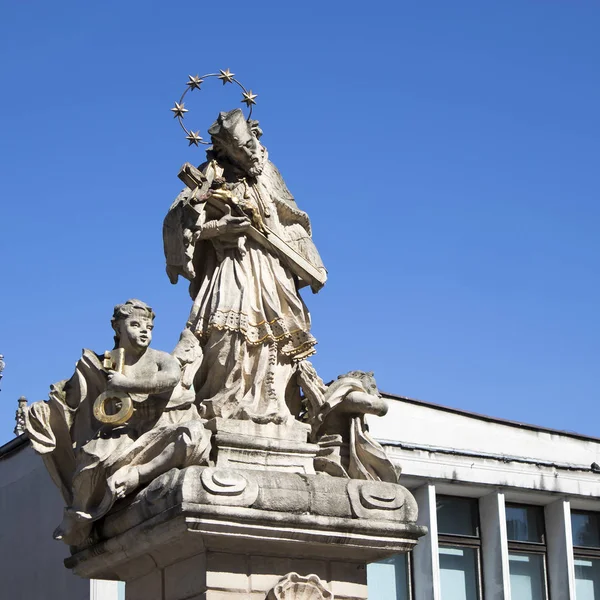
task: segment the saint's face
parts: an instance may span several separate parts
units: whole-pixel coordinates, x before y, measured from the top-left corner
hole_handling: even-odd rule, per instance
[[[126,339],[132,347],[138,349],[142,349],[147,348],[150,344],[152,337],[153,321],[144,313],[134,311],[133,314],[120,321],[120,337],[122,344]]]
[[[246,171],[250,176],[257,176],[262,172],[264,161],[264,149],[250,130],[246,122],[245,121],[237,123],[233,131],[233,141],[228,145],[227,151],[233,161]]]

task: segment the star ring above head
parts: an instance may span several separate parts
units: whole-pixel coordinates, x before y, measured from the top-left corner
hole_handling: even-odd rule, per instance
[[[220,70],[220,75],[218,75],[218,78],[222,80],[224,85],[227,83],[233,83],[234,81],[234,76],[235,74],[230,72],[229,68],[226,70]]]
[[[249,92],[243,92],[242,97],[243,95],[242,103],[244,103],[249,107],[256,104],[255,99],[257,96],[257,94],[253,94],[252,90],[247,91]]]
[[[169,109],[174,113],[174,117],[182,118],[184,117],[184,113],[189,112],[188,110],[184,108],[184,104],[183,102],[179,103],[176,102],[174,108]]]
[[[193,145],[198,146],[199,143],[202,143],[203,139],[199,134],[199,131],[194,132],[190,131],[188,135],[186,137],[189,141],[189,146]]]
[[[200,89],[200,85],[203,83],[203,79],[201,79],[198,75],[194,76],[189,75],[191,76],[188,76],[189,82],[188,80],[187,84],[191,90],[198,89]]]
[[[241,103],[246,105],[249,110],[247,120],[249,121],[252,115],[253,105],[256,105],[256,99],[258,95],[247,89],[235,78],[235,74],[228,68],[217,73],[210,73],[202,76],[196,75],[197,76],[188,75],[188,80],[186,83],[186,88],[178,102],[175,102],[174,107],[170,109],[174,114],[174,117],[178,119],[180,125],[186,134],[185,138],[189,141],[189,146],[199,146],[199,144],[210,145],[211,142],[203,140],[198,131],[192,131],[187,129],[183,122],[186,113],[190,111],[186,109],[183,101],[187,93],[197,89],[201,91],[201,86],[207,78],[217,78],[222,81],[224,85],[227,83],[233,83],[240,87],[242,91],[242,98]]]

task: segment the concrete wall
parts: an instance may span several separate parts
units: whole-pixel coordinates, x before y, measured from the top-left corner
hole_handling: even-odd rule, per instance
[[[41,460],[27,444],[0,459],[0,557],[0,597],[15,600],[90,600],[90,581],[75,576],[63,566],[63,560],[68,554],[68,548],[63,544],[52,539],[52,532],[62,519],[63,500],[47,473]]]
[[[600,440],[552,430],[547,430],[458,411],[452,411],[432,404],[398,400],[389,397],[389,412],[384,418],[369,418],[371,433],[378,439],[397,440],[402,442],[453,448],[458,450],[477,451],[483,453],[518,456],[545,461],[589,467],[592,462],[600,462]]]

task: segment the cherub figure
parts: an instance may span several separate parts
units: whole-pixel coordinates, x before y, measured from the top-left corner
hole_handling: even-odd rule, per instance
[[[307,411],[306,416],[312,427],[311,439],[319,444],[320,448],[314,463],[315,469],[335,476],[397,483],[400,473],[399,469],[391,462],[382,446],[369,434],[365,419],[366,414],[383,416],[387,413],[388,405],[380,395],[372,372],[354,371],[339,376],[337,380],[326,386],[318,375],[309,361],[304,361],[299,372],[299,380],[305,395]]]
[[[86,349],[71,380],[53,386],[49,402],[34,403],[27,414],[27,429],[34,448],[41,453],[54,480],[61,489],[67,503],[62,523],[55,531],[54,537],[76,546],[84,543],[90,535],[93,523],[105,515],[117,500],[123,498],[171,468],[181,468],[193,464],[207,464],[211,435],[204,427],[194,403],[194,392],[182,380],[182,369],[195,361],[195,338],[184,335],[173,355],[150,348],[154,318],[154,313],[148,305],[138,300],[130,300],[115,307],[112,323],[115,334],[115,346],[123,356],[122,372],[104,368],[99,356]],[[94,416],[93,406],[100,396],[113,396],[128,399],[135,406],[132,415],[125,423],[103,423]]]

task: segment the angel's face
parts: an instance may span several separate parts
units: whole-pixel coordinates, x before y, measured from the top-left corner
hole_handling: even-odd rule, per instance
[[[119,336],[122,346],[124,342],[133,348],[139,350],[147,348],[150,344],[152,338],[153,320],[144,313],[140,311],[134,311],[132,314],[118,322],[119,332]]]

